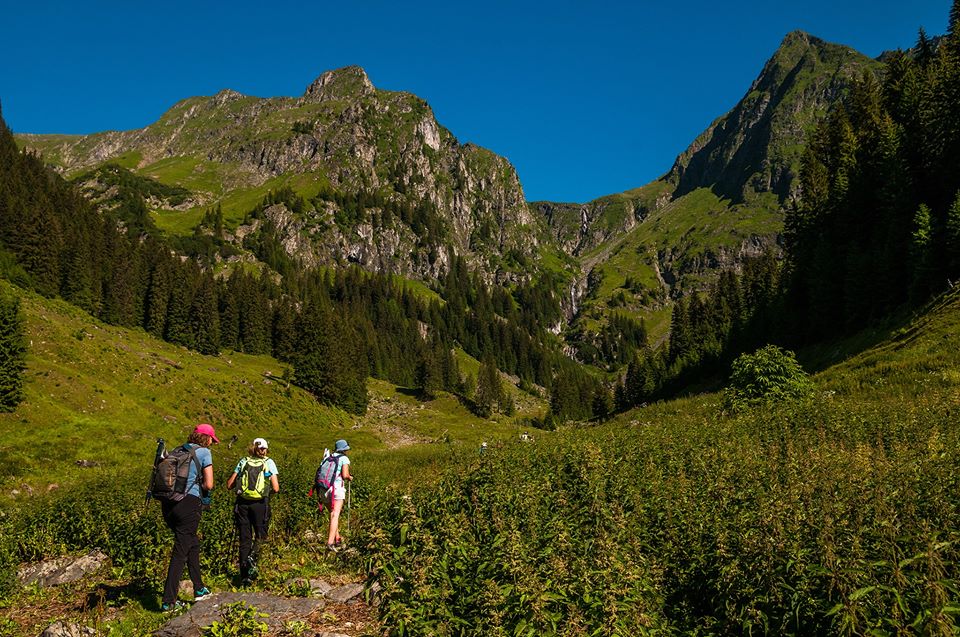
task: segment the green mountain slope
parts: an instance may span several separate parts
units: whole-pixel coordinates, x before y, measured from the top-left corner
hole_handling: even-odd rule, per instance
[[[77,177],[110,162],[163,184],[187,190],[176,201],[153,199],[155,224],[173,234],[190,235],[210,206],[221,206],[228,238],[236,243],[262,229],[247,216],[271,190],[290,188],[304,201],[274,205],[264,216],[279,228],[280,238],[290,255],[309,265],[354,262],[374,270],[389,270],[424,280],[434,280],[446,272],[449,249],[466,256],[487,274],[510,277],[519,263],[537,257],[541,226],[527,208],[516,172],[507,160],[475,145],[460,143],[436,121],[428,104],[412,94],[377,90],[359,66],[322,73],[300,97],[257,98],[225,90],[212,97],[193,97],[178,102],[155,123],[142,129],[82,136],[19,135],[19,143],[37,151],[69,177]]]
[[[6,433],[0,445],[0,457],[13,469],[0,480],[0,490],[19,489],[22,497],[61,482],[74,483],[88,474],[138,466],[148,461],[157,437],[180,442],[197,422],[213,422],[224,444],[237,435],[236,454],[256,436],[264,436],[279,450],[310,458],[340,437],[348,437],[361,455],[413,444],[444,441],[477,443],[517,433],[512,418],[493,421],[477,418],[451,395],[441,392],[438,399],[422,403],[412,392],[381,381],[370,381],[370,413],[360,418],[319,404],[311,395],[284,382],[285,365],[269,357],[227,352],[213,358],[154,339],[141,331],[109,326],[68,304],[19,291],[27,323],[28,351],[24,401],[14,413],[0,414],[0,427]],[[511,386],[518,408],[517,417],[542,414],[544,404]],[[76,465],[83,460],[100,464],[93,469]],[[468,369],[471,359],[460,353]]]
[[[712,187],[718,195],[737,201],[749,200],[751,193],[773,192],[783,201],[796,193],[800,157],[808,133],[842,96],[852,81],[864,72],[877,72],[883,65],[847,47],[829,43],[798,30],[786,36],[746,94],[732,110],[712,123],[677,160],[665,179],[677,185],[677,194],[681,195],[701,187]]]
[[[573,326],[568,335],[585,352],[591,351],[611,312],[623,313],[646,320],[652,342],[661,342],[667,335],[672,300],[705,289],[722,269],[739,269],[744,259],[770,249],[777,250],[783,223],[783,208],[796,193],[800,156],[808,133],[842,98],[851,82],[863,72],[878,72],[882,64],[852,50],[797,31],[788,34],[739,103],[731,111],[716,120],[676,160],[672,169],[661,179],[637,189],[580,204],[533,203],[532,207],[546,219],[553,237],[564,250],[579,257],[581,269],[566,309]]]

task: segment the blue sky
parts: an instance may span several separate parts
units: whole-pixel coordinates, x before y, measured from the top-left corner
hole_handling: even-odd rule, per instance
[[[0,95],[5,119],[15,132],[82,133],[146,126],[182,97],[213,94],[224,87],[257,96],[297,95],[322,71],[352,64],[363,65],[376,87],[413,92],[429,102],[440,121],[462,141],[472,141],[507,157],[516,167],[529,200],[581,201],[643,185],[663,174],[698,133],[740,99],[787,32],[798,29],[874,56],[887,49],[912,46],[921,25],[932,35],[945,32],[949,0],[808,0],[802,3],[736,2],[533,2],[492,0],[479,3],[393,1],[229,2],[29,2],[0,0],[4,37],[0,41]]]

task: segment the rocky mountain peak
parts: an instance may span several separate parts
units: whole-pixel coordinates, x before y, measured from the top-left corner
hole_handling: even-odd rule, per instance
[[[341,98],[353,98],[374,93],[375,89],[372,83],[362,67],[354,65],[324,72],[308,86],[303,96],[303,100],[313,102]]]
[[[216,106],[221,106],[227,103],[241,99],[245,96],[244,95],[231,89],[223,89],[214,96],[213,101]]]
[[[698,188],[709,187],[719,196],[737,201],[748,199],[751,193],[775,193],[782,202],[795,195],[795,179],[799,172],[800,155],[807,134],[845,92],[852,81],[866,69],[878,71],[878,63],[848,47],[829,43],[798,30],[787,34],[740,102],[727,114],[719,118],[678,157],[666,180],[677,186],[675,196],[681,196]]]

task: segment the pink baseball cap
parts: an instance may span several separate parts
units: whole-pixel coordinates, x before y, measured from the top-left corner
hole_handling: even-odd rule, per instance
[[[212,425],[205,423],[201,423],[196,426],[193,433],[205,434],[211,436],[213,442],[218,444],[220,442],[215,433],[214,427]]]

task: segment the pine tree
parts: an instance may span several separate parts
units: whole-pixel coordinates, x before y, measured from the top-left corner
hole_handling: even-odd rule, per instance
[[[916,50],[916,61],[922,68],[926,68],[930,63],[933,58],[933,50],[928,37],[922,25],[919,29],[917,41],[915,46]]]
[[[603,422],[608,420],[613,411],[614,404],[612,395],[609,389],[603,385],[599,385],[594,394],[592,402],[592,409],[594,417]]]
[[[483,358],[477,380],[477,386],[474,398],[474,404],[477,415],[488,419],[493,412],[493,407],[502,400],[503,389],[498,370],[492,354],[488,353]]]
[[[914,216],[910,247],[911,267],[913,278],[911,291],[913,299],[920,300],[925,298],[932,286],[930,279],[932,270],[931,257],[932,234],[931,229],[931,212],[928,206],[921,204]]]
[[[330,308],[315,304],[305,307],[301,314],[297,352],[294,364],[293,382],[313,394],[320,402],[337,406],[351,413],[360,414],[365,413],[368,401],[366,386],[367,370],[366,359],[358,349],[353,332],[341,318],[334,316]]]
[[[415,374],[415,384],[424,400],[432,400],[436,398],[443,384],[442,371],[434,351],[430,346],[425,346],[421,350]]]
[[[25,368],[26,346],[24,319],[20,310],[20,300],[6,283],[0,283],[0,411],[12,412],[23,399],[23,372]]]
[[[179,265],[174,267],[171,285],[171,292],[167,308],[164,332],[164,339],[170,342],[188,347],[192,347],[192,336],[189,313],[192,302],[192,290],[185,266]]]
[[[946,253],[948,264],[948,276],[954,279],[960,276],[960,191],[958,191],[956,196],[948,211],[945,227],[945,234]]]
[[[219,354],[220,342],[218,307],[215,292],[215,285],[211,275],[207,274],[201,278],[191,306],[190,321],[193,347],[202,354],[215,356]]]

